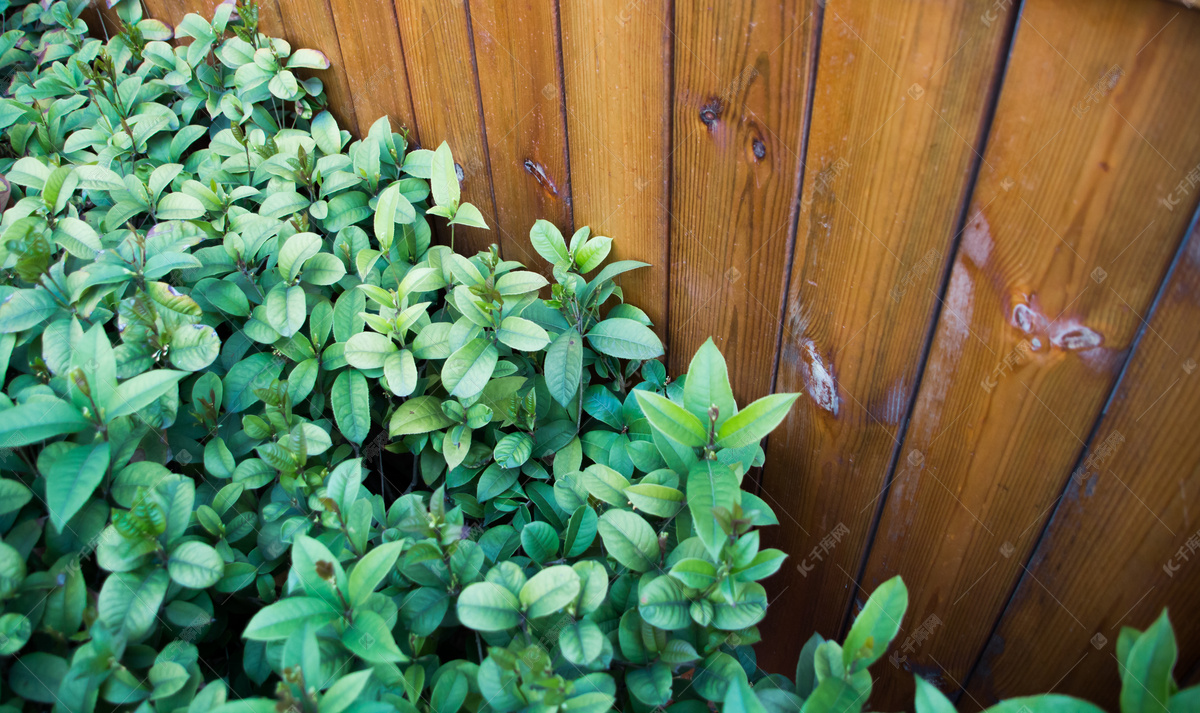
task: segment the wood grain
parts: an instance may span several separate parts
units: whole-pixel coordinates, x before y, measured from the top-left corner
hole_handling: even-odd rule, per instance
[[[421,147],[434,149],[444,141],[449,143],[456,162],[462,171],[462,200],[472,202],[480,211],[491,230],[458,227],[455,231],[455,249],[468,255],[487,248],[494,243],[502,245],[501,235],[496,229],[495,206],[485,141],[469,22],[465,0],[394,0],[407,70],[413,81],[409,85],[416,124],[419,128]]]
[[[1200,509],[1200,441],[1195,438],[1195,426],[1200,420],[1200,378],[1195,361],[1200,348],[1200,236],[1193,232],[1154,312],[1109,410],[1089,445],[1088,456],[1072,478],[1034,557],[969,683],[970,698],[986,706],[996,700],[1051,689],[1091,700],[1108,710],[1118,709],[1120,675],[1114,649],[1122,625],[1145,630],[1167,606],[1181,647],[1174,674],[1181,683],[1200,659],[1200,623],[1195,616],[1196,592],[1200,590],[1200,563],[1195,550]]]
[[[668,244],[671,20],[670,0],[604,3],[587,0],[562,0],[560,7],[563,65],[574,221],[576,226],[589,225],[594,233],[614,238],[610,260],[637,259],[652,265],[618,277],[625,299],[648,312],[661,337],[666,335],[669,259]]]
[[[692,354],[710,335],[736,368],[732,372],[735,394],[742,403],[770,392],[790,244],[794,237],[804,127],[817,26],[816,3],[732,3],[710,6],[687,2],[676,5],[670,239],[672,274],[670,306],[671,373],[684,373]]]
[[[393,132],[408,129],[415,137],[416,128],[408,83],[408,77],[394,8],[391,4],[377,0],[330,0],[330,7],[341,44],[342,58],[356,118],[357,136],[363,137],[378,118],[387,115],[391,121]]]
[[[901,652],[896,664],[880,666],[874,705],[892,709],[913,698],[912,671],[934,677],[953,696],[975,662],[1013,590],[1110,391],[1189,220],[1190,206],[1167,210],[1155,197],[1168,196],[1200,160],[1200,139],[1187,118],[1200,110],[1200,92],[1179,90],[1194,85],[1192,68],[1200,57],[1200,16],[1183,16],[1166,4],[1079,0],[1028,0],[1024,5],[1005,82],[910,426],[861,584],[868,591],[893,574],[902,574],[910,590],[910,603],[899,645],[937,617],[933,635]]]
[[[478,2],[471,4],[471,20],[479,74],[479,83],[497,211],[496,230],[502,235],[508,258],[519,260],[549,276],[552,266],[540,258],[529,244],[528,231],[539,217],[555,223],[568,237],[573,230],[565,119],[560,78],[558,22],[554,0],[514,0],[501,4]]]
[[[792,414],[770,438],[761,494],[775,509],[783,525],[763,535],[791,555],[788,566],[767,582],[773,598],[763,630],[783,632],[758,649],[763,668],[773,672],[792,672],[801,645],[815,630],[827,637],[837,636],[852,598],[862,595],[854,586],[902,421],[907,413],[936,302],[936,291],[960,218],[1004,48],[1008,16],[1000,11],[988,27],[979,22],[990,1],[933,4],[914,1],[832,2],[825,8],[804,183],[775,390],[805,393]],[[738,339],[758,344],[755,335]]]

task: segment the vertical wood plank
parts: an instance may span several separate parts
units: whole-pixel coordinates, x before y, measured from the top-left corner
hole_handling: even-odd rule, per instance
[[[379,0],[329,0],[338,36],[342,38],[341,52],[357,125],[357,136],[365,136],[372,124],[382,116],[388,116],[395,132],[407,127],[413,133],[416,129],[399,29],[393,5]]]
[[[766,583],[773,597],[763,629],[768,639],[759,653],[766,671],[793,671],[800,647],[813,631],[836,637],[852,599],[861,593],[854,587],[900,428],[914,391],[920,360],[937,300],[936,292],[960,219],[1006,43],[1008,17],[1002,10],[985,26],[979,17],[994,5],[988,0],[942,4],[905,0],[854,1],[830,0],[825,7],[803,190],[775,390],[804,392],[794,412],[770,438],[761,491],[783,524],[765,537],[791,555],[788,566]]]
[[[1200,160],[1200,136],[1189,126],[1200,107],[1192,70],[1200,56],[1200,18],[1162,3],[1076,0],[1028,0],[1024,3],[1006,79],[913,415],[862,582],[866,591],[898,572],[908,584],[911,604],[898,646],[928,622],[938,622],[933,634],[897,653],[896,665],[880,666],[875,704],[887,709],[912,699],[912,671],[935,675],[953,695],[980,654],[1019,577],[1118,374],[1190,217],[1188,207],[1168,210],[1153,197],[1168,196]]]
[[[447,140],[462,171],[462,200],[471,202],[480,210],[491,230],[458,227],[455,231],[455,249],[470,255],[495,243],[503,245],[501,234],[496,230],[495,206],[479,102],[478,88],[465,0],[395,0],[406,65],[411,79],[410,88],[415,119],[419,127],[422,147],[433,149]]]
[[[551,268],[529,245],[528,232],[537,219],[544,218],[554,223],[569,236],[573,228],[567,154],[567,143],[559,73],[557,17],[553,0],[516,0],[499,5],[483,1],[470,4],[480,90],[497,212],[496,230],[503,235],[507,255],[549,275]]]
[[[276,0],[260,4],[260,28],[265,34],[281,36],[289,42],[293,49],[306,48],[316,49],[324,53],[332,63],[330,69],[310,74],[320,77],[324,84],[330,110],[342,127],[352,127],[356,125],[354,105],[338,34],[328,0]],[[273,15],[271,5],[275,6]]]
[[[695,350],[711,335],[735,368],[732,373],[735,393],[741,402],[760,397],[770,392],[790,241],[794,236],[798,178],[804,150],[803,133],[818,18],[816,2],[793,3],[726,3],[717,5],[683,2],[676,4],[670,242],[672,271],[670,306],[671,372],[682,374]]]
[[[610,259],[638,259],[652,265],[618,277],[627,300],[647,311],[661,337],[666,335],[669,257],[668,242],[671,23],[670,0],[606,3],[583,0],[562,0],[560,8],[565,99],[575,226],[591,226],[593,233],[614,238]]]
[[[1120,672],[1115,656],[1116,641],[1122,625],[1144,630],[1167,606],[1181,652],[1174,672],[1181,685],[1200,658],[1200,621],[1193,615],[1200,584],[1200,563],[1187,545],[1198,534],[1195,513],[1200,512],[1200,444],[1194,429],[1200,421],[1200,378],[1194,358],[1200,351],[1200,237],[1195,230],[1156,307],[1116,395],[1090,445],[1088,459],[1077,469],[1017,590],[967,687],[973,699],[984,705],[996,700],[1049,689],[1089,699],[1110,711],[1118,708]]]

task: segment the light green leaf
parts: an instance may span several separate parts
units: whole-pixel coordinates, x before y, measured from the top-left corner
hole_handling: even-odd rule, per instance
[[[563,609],[573,602],[580,592],[581,582],[579,575],[569,565],[555,565],[542,570],[529,579],[521,589],[519,599],[527,617],[533,619],[552,614]]]
[[[110,402],[106,407],[105,418],[109,420],[132,414],[145,408],[175,388],[178,382],[189,374],[182,371],[160,369],[140,374],[119,384]]]
[[[724,448],[738,448],[757,443],[778,426],[787,415],[792,405],[801,394],[773,394],[756,400],[744,409],[724,422],[718,431],[718,445]]]
[[[719,526],[713,513],[713,507],[723,507],[731,510],[737,501],[740,493],[736,476],[728,467],[716,462],[704,459],[697,462],[690,468],[687,483],[687,502],[693,521],[694,530],[712,556],[718,558],[727,536]]]
[[[657,335],[645,325],[628,318],[613,318],[600,321],[586,335],[590,343],[597,351],[617,358],[643,360],[651,359],[664,355],[663,346]]]
[[[457,599],[457,615],[462,624],[478,631],[502,631],[517,626],[521,619],[521,603],[516,596],[505,588],[491,582],[477,582],[464,588]]]
[[[497,337],[501,342],[515,350],[525,352],[536,352],[546,347],[550,342],[549,336],[542,327],[531,321],[518,317],[511,316],[503,319],[496,333]]]
[[[444,140],[434,152],[431,168],[432,174],[430,184],[433,197],[435,204],[439,206],[456,206],[460,199],[460,188],[456,168],[448,145]]]
[[[208,545],[197,541],[188,541],[180,544],[170,553],[167,563],[167,570],[173,580],[183,586],[195,589],[205,589],[214,585],[221,579],[224,571],[224,562],[215,549]]]
[[[1130,650],[1125,664],[1121,669],[1122,688],[1120,698],[1122,713],[1147,713],[1164,710],[1173,692],[1172,674],[1178,655],[1178,648],[1166,609],[1146,631],[1138,636]]]
[[[454,396],[461,398],[470,398],[479,394],[487,384],[495,368],[498,357],[498,350],[487,338],[475,338],[449,356],[442,369],[442,379],[444,387]]]
[[[413,398],[400,405],[392,415],[389,425],[389,435],[395,437],[404,435],[424,433],[451,426],[454,422],[445,415],[441,408],[441,399],[429,395]]]
[[[384,543],[374,547],[355,565],[350,574],[348,587],[350,603],[355,607],[362,606],[392,570],[405,544],[403,541]]]
[[[545,355],[545,377],[547,387],[552,397],[560,404],[564,406],[569,404],[579,389],[583,365],[583,340],[575,330],[568,329],[556,337]]]
[[[659,560],[661,556],[657,535],[648,523],[641,517],[631,512],[620,510],[609,510],[601,516],[598,525],[598,530],[607,552],[622,565],[634,571],[645,572],[652,568]]]
[[[882,656],[899,629],[908,604],[908,591],[901,578],[897,575],[881,584],[872,594],[854,622],[843,644],[843,665],[852,672],[864,670]]]
[[[249,640],[268,641],[285,639],[294,632],[302,628],[309,623],[318,626],[339,618],[339,613],[321,599],[306,597],[290,597],[269,605],[259,610],[247,624],[242,636]]]
[[[732,416],[737,413],[737,407],[729,380],[725,359],[710,337],[697,351],[690,362],[684,387],[684,407],[704,423],[708,423],[710,406],[716,406],[718,410],[716,424],[718,429]]]
[[[46,501],[53,524],[59,531],[63,531],[66,523],[87,503],[95,489],[102,481],[110,463],[111,448],[107,440],[88,446],[75,446],[57,456],[46,472]]]
[[[335,420],[344,437],[352,443],[361,444],[369,433],[371,426],[369,385],[366,378],[361,372],[348,370],[340,373],[335,380],[330,393],[330,400]]]
[[[706,428],[696,416],[664,397],[647,390],[639,390],[634,392],[638,404],[652,427],[671,440],[686,447],[702,447],[708,442],[708,434]]]
[[[530,241],[535,250],[543,259],[552,264],[566,263],[571,259],[562,234],[555,225],[544,219],[538,219],[530,230]]]

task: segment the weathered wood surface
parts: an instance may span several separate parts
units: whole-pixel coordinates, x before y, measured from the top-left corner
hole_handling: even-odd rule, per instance
[[[936,334],[895,475],[861,584],[868,591],[898,572],[910,588],[910,606],[900,642],[936,617],[937,629],[898,666],[880,666],[876,703],[894,708],[913,697],[912,671],[933,676],[954,693],[975,664],[1014,588],[1129,353],[1129,349],[1191,217],[1191,204],[1168,211],[1159,203],[1200,160],[1200,135],[1189,128],[1200,107],[1200,92],[1180,92],[1200,55],[1200,15],[1169,21],[1176,9],[1160,3],[1026,0],[960,248],[954,262]]]
[[[495,228],[503,237],[507,258],[520,260],[549,276],[552,267],[539,257],[529,243],[529,228],[539,217],[551,221],[569,236],[573,230],[570,177],[568,171],[565,116],[560,74],[556,8],[553,0],[517,0],[503,6],[482,2],[471,5],[471,19],[489,156],[496,199],[497,221]]]
[[[472,254],[496,242],[504,249],[504,242],[496,227],[495,200],[488,161],[468,13],[465,2],[441,0],[394,0],[407,71],[415,80],[409,84],[420,143],[423,148],[435,148],[443,141],[449,142],[462,175],[462,200],[470,202],[480,210],[490,230],[456,227],[454,231],[455,248]]]
[[[971,697],[985,706],[997,699],[1050,689],[1090,699],[1110,710],[1117,709],[1120,675],[1115,656],[1116,640],[1123,625],[1143,629],[1167,606],[1182,647],[1174,673],[1181,682],[1200,660],[1200,622],[1195,615],[1200,581],[1200,521],[1200,439],[1195,438],[1195,424],[1200,421],[1200,377],[1195,356],[1200,352],[1200,236],[1194,230],[1141,337],[1141,343],[1100,426],[1090,441],[1086,459],[1077,467],[1008,609],[968,685]]]
[[[1008,14],[1000,11],[989,27],[978,20],[992,3],[983,1],[952,6],[890,0],[871,2],[833,0],[826,4],[805,178],[780,357],[777,390],[805,392],[796,410],[770,439],[761,492],[781,513],[782,527],[768,536],[773,545],[791,553],[790,565],[768,584],[777,598],[769,609],[767,629],[800,632],[777,640],[762,652],[767,670],[787,670],[810,631],[837,637],[851,601],[864,595],[855,585],[887,475],[916,384],[923,349],[938,299],[937,295],[982,142],[984,121],[1007,41]]]
[[[610,259],[637,259],[652,266],[625,274],[618,279],[628,300],[647,312],[661,336],[667,335],[669,253],[667,241],[670,173],[671,3],[667,0],[621,3],[599,3],[588,0],[560,0],[560,16],[563,75],[574,221],[575,227],[590,226],[593,233],[614,238]]]
[[[710,335],[737,369],[733,374],[735,395],[743,402],[769,394],[790,248],[793,241],[807,104],[819,15],[813,1],[776,4],[677,4],[675,10],[675,42],[670,235],[671,292],[669,361],[672,374],[685,372],[690,356]]]

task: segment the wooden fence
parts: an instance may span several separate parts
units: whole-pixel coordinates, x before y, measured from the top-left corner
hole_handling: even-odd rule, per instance
[[[568,230],[584,225],[615,239],[615,256],[654,263],[624,280],[625,294],[656,320],[675,374],[710,334],[732,363],[739,401],[776,391],[804,391],[800,407],[771,439],[759,486],[782,520],[767,543],[792,553],[783,572],[768,582],[772,598],[758,662],[767,671],[788,673],[811,631],[838,637],[866,592],[897,572],[907,581],[912,601],[897,644],[877,669],[876,709],[901,710],[911,702],[913,672],[930,677],[969,711],[1005,697],[1052,689],[1116,707],[1119,677],[1114,652],[1120,626],[1145,627],[1168,605],[1180,640],[1179,677],[1196,681],[1200,654],[1200,392],[1200,241],[1194,219],[1200,188],[1200,12],[1156,0],[817,0],[698,2],[687,0],[262,0],[265,30],[327,53],[335,66],[323,74],[337,117],[360,134],[384,113],[428,147],[448,139],[465,172],[464,191],[495,230],[469,233],[469,249],[498,241],[506,256],[533,261],[527,230],[541,216]],[[173,23],[190,11],[208,13],[214,0],[144,0],[153,15]]]

